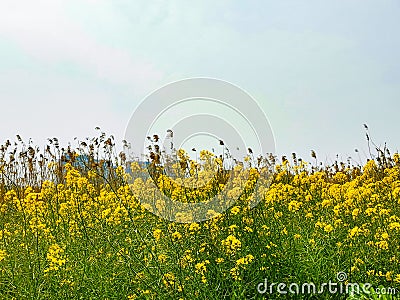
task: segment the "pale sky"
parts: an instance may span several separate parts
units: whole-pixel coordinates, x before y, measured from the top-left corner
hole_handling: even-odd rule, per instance
[[[306,160],[310,160],[310,149],[315,150],[320,160],[334,160],[337,153],[344,160],[350,155],[357,159],[354,148],[360,149],[362,159],[367,149],[363,123],[368,123],[373,138],[379,146],[386,142],[392,150],[400,150],[399,126],[400,96],[400,2],[382,0],[278,1],[114,1],[2,0],[0,6],[0,143],[19,134],[25,139],[31,138],[40,145],[49,137],[57,137],[64,143],[96,134],[94,128],[98,126],[121,142],[130,117],[143,98],[154,90],[170,82],[191,77],[209,77],[225,80],[241,87],[256,99],[267,116],[275,136],[276,153],[280,155],[296,152]]]

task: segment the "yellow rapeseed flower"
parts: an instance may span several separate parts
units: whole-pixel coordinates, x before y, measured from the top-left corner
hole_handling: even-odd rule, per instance
[[[238,214],[240,211],[240,207],[239,206],[235,206],[231,209],[231,213],[234,215]]]
[[[334,228],[333,227],[331,224],[328,224],[324,227],[324,231],[328,233],[332,232]]]
[[[232,254],[239,250],[240,249],[242,245],[240,241],[233,235],[229,235],[226,239],[222,240],[221,244],[225,247],[226,251],[228,254]]]
[[[4,260],[7,256],[7,252],[5,250],[1,250],[0,248],[0,262]]]
[[[153,231],[153,235],[156,240],[156,241],[160,240],[162,234],[162,230],[160,229],[156,229]]]
[[[175,240],[180,240],[182,238],[182,234],[180,232],[176,231],[173,233],[172,234],[172,238]]]

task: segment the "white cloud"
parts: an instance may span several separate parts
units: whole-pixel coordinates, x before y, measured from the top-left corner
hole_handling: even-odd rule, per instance
[[[101,78],[117,84],[131,84],[136,88],[146,86],[149,81],[159,81],[163,75],[161,71],[156,68],[152,62],[146,60],[142,57],[136,59],[127,49],[121,49],[102,44],[89,35],[75,22],[66,14],[68,1],[40,0],[42,1],[7,1],[3,3],[0,12],[0,35],[14,41],[31,56],[45,63],[67,62],[86,69]]]

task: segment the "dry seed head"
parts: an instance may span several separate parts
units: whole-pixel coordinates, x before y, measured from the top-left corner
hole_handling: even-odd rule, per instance
[[[315,151],[313,150],[311,150],[311,157],[315,159],[317,158],[316,155]]]

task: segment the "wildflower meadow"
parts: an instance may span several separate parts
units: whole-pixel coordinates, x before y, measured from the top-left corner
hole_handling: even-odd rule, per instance
[[[347,299],[369,299],[365,292],[319,290],[323,283],[334,282],[344,287],[353,283],[368,284],[375,292],[379,286],[393,293],[380,299],[395,299],[400,283],[400,156],[378,148],[373,157],[361,165],[350,161],[320,165],[314,152],[308,163],[295,155],[279,158],[271,154],[264,157],[254,157],[249,148],[249,154],[242,163],[203,149],[194,160],[183,150],[177,150],[167,157],[160,151],[156,136],[149,138],[149,155],[143,160],[132,160],[126,152],[117,153],[113,136],[101,135],[62,149],[57,139],[50,139],[44,150],[18,137],[14,142],[7,141],[0,147],[0,299]],[[205,203],[210,197],[236,199],[221,211],[205,206],[199,210],[169,211],[169,204],[158,195],[168,196],[169,201],[190,204]],[[312,283],[318,288],[315,292],[304,291],[302,283]],[[224,195],[224,187],[231,186]]]

